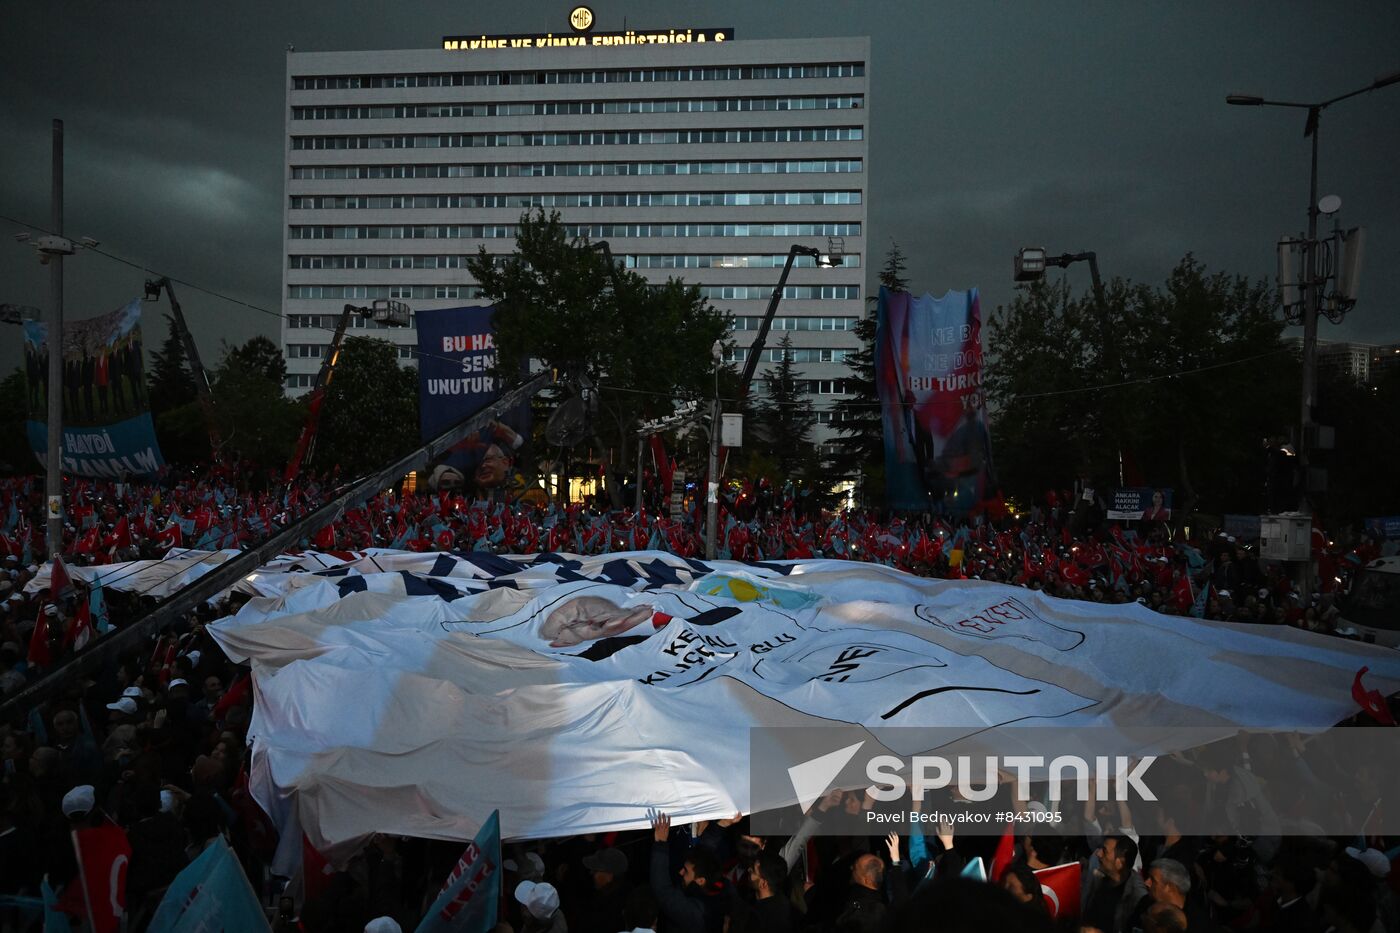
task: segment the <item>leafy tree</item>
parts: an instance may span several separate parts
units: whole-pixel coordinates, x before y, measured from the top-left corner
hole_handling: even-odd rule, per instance
[[[419,438],[418,391],[416,372],[399,366],[396,345],[378,338],[350,337],[345,340],[326,392],[313,457],[314,466],[323,469],[339,466],[348,475],[362,474],[384,465],[415,447]]]
[[[223,359],[213,375],[216,422],[226,450],[242,458],[266,467],[285,463],[291,452],[304,417],[304,407],[284,396],[285,367],[276,345],[265,336],[257,336],[238,347],[225,345]]]
[[[1400,484],[1395,483],[1395,464],[1400,461],[1400,368],[1390,367],[1378,373],[1373,369],[1371,381],[1363,385],[1335,371],[1319,373],[1315,421],[1335,428],[1335,450],[1309,452],[1312,465],[1327,470],[1327,492],[1316,499],[1329,525],[1352,524],[1369,517],[1400,514]]]
[[[38,466],[29,444],[26,426],[28,376],[23,367],[18,367],[0,382],[0,471],[12,473],[27,473],[37,471]]]
[[[873,307],[871,313],[856,323],[854,334],[860,343],[860,347],[847,353],[846,395],[834,405],[834,430],[838,436],[831,441],[838,451],[831,464],[837,474],[858,479],[861,504],[868,507],[882,504],[884,497],[884,451],[883,422],[875,374],[875,344],[877,333],[877,322]],[[898,244],[892,241],[879,275],[879,283],[890,291],[908,291],[908,282],[905,276],[906,260]],[[871,297],[870,303],[878,302],[878,298]]]
[[[235,367],[242,372],[260,375],[280,387],[285,382],[286,374],[285,360],[282,351],[274,341],[264,335],[256,335],[238,347],[224,344],[221,368]]]
[[[1066,285],[1037,284],[1020,292],[1008,308],[999,308],[988,328],[993,359],[984,380],[994,410],[993,435],[1001,475],[1008,491],[1037,497],[1045,489],[1085,475],[1103,486],[1117,485],[1119,451],[1126,463],[1141,465],[1142,476],[1125,476],[1126,481],[1175,488],[1178,512],[1201,506],[1216,512],[1251,507],[1260,500],[1262,441],[1288,422],[1295,383],[1286,376],[1293,368],[1281,340],[1282,322],[1276,317],[1273,291],[1267,284],[1207,271],[1188,253],[1160,289],[1115,279],[1106,290],[1103,309],[1089,296],[1075,297]]]
[[[809,399],[796,378],[790,335],[785,334],[780,344],[781,354],[779,363],[762,376],[766,392],[754,405],[755,426],[764,443],[761,455],[770,460],[777,472],[769,477],[776,485],[791,479],[807,478],[816,472],[816,451],[811,437],[816,418]]]
[[[569,238],[558,213],[522,214],[515,253],[505,258],[488,255],[484,247],[466,265],[495,307],[496,374],[504,385],[516,380],[531,358],[564,374],[583,374],[597,387],[599,410],[592,441],[607,470],[607,488],[615,506],[622,506],[622,486],[615,473],[635,463],[635,426],[639,421],[672,413],[674,398],[712,398],[715,375],[711,346],[727,334],[727,316],[716,311],[700,296],[699,289],[675,279],[654,286],[634,272],[613,268],[586,240]]]

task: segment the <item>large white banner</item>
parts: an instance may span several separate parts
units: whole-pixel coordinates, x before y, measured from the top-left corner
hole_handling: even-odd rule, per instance
[[[429,554],[369,550],[328,569],[289,558],[247,577],[237,589],[257,596],[210,630],[231,657],[252,662],[257,701],[251,732],[254,795],[285,829],[298,823],[323,851],[377,832],[465,840],[499,807],[504,837],[518,839],[644,827],[648,807],[672,813],[680,821],[749,812],[749,728],[839,723],[948,729],[969,735],[1007,724],[1158,729],[1158,751],[1172,751],[1203,727],[1321,729],[1356,712],[1350,689],[1357,669],[1369,665],[1368,684],[1389,691],[1400,687],[1400,654],[1278,626],[1238,625],[1159,615],[1135,604],[1113,606],[1058,599],[994,582],[929,580],[872,564],[828,560],[754,565],[689,561],[656,551],[583,558]]]

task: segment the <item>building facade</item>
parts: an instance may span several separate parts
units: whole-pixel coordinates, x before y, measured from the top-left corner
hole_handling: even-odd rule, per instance
[[[842,394],[845,354],[858,346],[850,329],[865,313],[869,39],[865,37],[449,50],[288,52],[282,340],[291,395],[305,392],[313,383],[342,307],[384,297],[405,302],[419,315],[441,308],[485,303],[464,264],[483,244],[490,253],[511,253],[519,216],[526,209],[558,210],[571,233],[609,242],[615,257],[653,282],[676,276],[699,286],[714,306],[735,315],[736,359],[743,360],[793,243],[843,254],[843,266],[829,269],[803,257],[791,275],[758,372],[765,372],[783,335],[792,336],[796,366],[820,419],[818,441],[830,437],[829,408]],[[386,328],[373,334],[398,344],[402,365],[413,365],[414,329]],[[365,335],[375,324],[356,320],[350,333]]]

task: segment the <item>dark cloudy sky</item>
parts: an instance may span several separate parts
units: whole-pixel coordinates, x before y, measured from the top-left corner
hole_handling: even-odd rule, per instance
[[[1305,227],[1308,157],[1301,112],[1224,105],[1232,90],[1305,101],[1341,94],[1400,67],[1400,5],[1392,0],[1345,2],[1021,2],[858,2],[597,0],[598,28],[733,25],[741,39],[868,34],[872,40],[869,234],[872,273],[891,237],[908,253],[913,287],[933,292],[978,285],[987,311],[1011,297],[1011,257],[1020,245],[1098,252],[1104,274],[1158,283],[1188,250],[1213,269],[1272,277],[1276,239]],[[444,33],[552,31],[563,27],[569,2],[437,2],[433,0],[183,0],[3,0],[0,24],[0,214],[44,225],[49,219],[50,120],[61,116],[67,131],[67,232],[95,237],[110,251],[267,309],[279,309],[285,46],[309,50],[434,47]],[[1344,102],[1323,117],[1320,190],[1343,197],[1343,223],[1369,228],[1361,302],[1341,328],[1324,324],[1323,337],[1400,342],[1400,181],[1400,85]],[[140,291],[143,274],[98,256],[81,254],[67,264],[68,315],[82,317],[115,308]],[[185,289],[182,300],[205,355],[215,356],[220,341],[276,332],[276,318]],[[22,228],[0,220],[0,301],[41,306],[48,301],[48,273],[10,235]],[[0,366],[17,362],[17,329],[0,336]],[[147,318],[152,344],[164,334],[155,315]],[[1087,269],[1068,272],[1076,286],[1087,287]]]

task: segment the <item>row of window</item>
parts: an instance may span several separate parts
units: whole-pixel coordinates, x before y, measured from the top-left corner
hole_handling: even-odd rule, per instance
[[[455,284],[421,285],[398,284],[392,285],[316,285],[302,284],[288,286],[288,297],[294,299],[374,299],[381,298],[404,299],[472,299],[482,297],[480,286]],[[802,285],[789,285],[784,288],[783,298],[789,300],[851,300],[859,298],[860,286],[850,285],[812,286]],[[768,286],[700,286],[701,297],[716,300],[765,300],[772,296],[772,288]]]
[[[332,331],[336,329],[340,318],[340,314],[292,314],[285,316],[289,329],[318,329]],[[402,328],[375,322],[367,317],[352,315],[348,325],[350,329],[381,330],[402,330]],[[416,313],[410,311],[408,328],[416,328]]]
[[[439,285],[297,285],[289,286],[288,297],[296,299],[369,299],[383,298],[406,299],[435,299],[478,298],[482,296],[481,287],[473,285],[443,284]]]
[[[814,332],[852,330],[859,319],[854,317],[789,316],[774,317],[771,327],[773,331],[799,331]],[[340,315],[328,314],[291,314],[286,317],[289,329],[315,329],[334,330]],[[732,319],[732,329],[738,331],[759,331],[762,317],[737,316]],[[380,325],[359,316],[352,316],[350,325],[351,329],[385,329],[385,325]],[[416,314],[411,313],[409,327],[416,327]]]
[[[475,103],[447,103],[380,105],[301,106],[292,107],[292,120],[420,119],[478,117],[729,112],[741,112],[861,109],[865,99],[859,95],[830,96],[632,100]]]
[[[442,148],[679,144],[826,142],[863,140],[863,127],[809,127],[804,128],[751,128],[676,130],[574,131],[527,133],[486,133],[346,136],[340,135],[292,137],[292,149],[299,150],[427,149]]]
[[[461,269],[466,267],[467,255],[423,255],[289,255],[289,269]],[[628,269],[744,268],[781,268],[787,260],[786,254],[727,255],[664,254],[627,254],[614,257]],[[845,254],[841,257],[843,268],[860,268],[861,262],[860,254]],[[809,256],[797,256],[794,262],[795,269],[816,267],[817,260]]]
[[[811,205],[849,205],[862,203],[861,191],[786,191],[782,192],[587,192],[544,194],[332,195],[300,195],[289,198],[293,210],[358,209],[424,209],[622,207],[796,206]]]
[[[795,363],[844,363],[849,351],[844,349],[812,348],[788,348],[786,352],[789,361]],[[731,348],[724,351],[724,362],[745,362],[750,354],[748,348]],[[759,358],[761,362],[781,362],[784,354],[783,348],[768,348],[763,350]]]
[[[287,359],[321,359],[328,348],[328,344],[287,344],[285,350]],[[310,374],[289,374],[287,384],[290,388],[309,387],[314,383],[314,376]],[[409,346],[396,346],[397,358],[401,360],[409,360],[416,359],[416,348]]]
[[[864,76],[865,70],[863,62],[798,65],[719,66],[663,69],[565,70],[541,71],[501,71],[373,75],[293,76],[293,89],[310,90],[558,84],[642,83],[726,80],[820,79]]]
[[[825,286],[789,285],[783,288],[783,298],[789,300],[850,300],[859,298],[860,286],[850,285],[829,285]],[[732,285],[721,286],[700,286],[701,297],[718,300],[766,300],[771,297],[773,290],[772,286],[754,285],[750,286]]]
[[[687,162],[484,163],[466,164],[293,166],[292,179],[303,180],[447,178],[470,177],[561,177],[750,174],[858,173],[864,169],[861,159],[837,159],[833,160],[778,160]]]
[[[594,239],[613,238],[828,236],[861,236],[861,223],[684,224],[565,224],[566,236]],[[294,225],[289,228],[289,239],[476,239],[515,238],[518,224],[493,225]]]
[[[860,318],[854,317],[833,317],[796,316],[792,317],[775,317],[770,328],[775,331],[852,331]],[[731,329],[738,331],[758,331],[761,327],[762,317],[736,316],[731,320]]]

